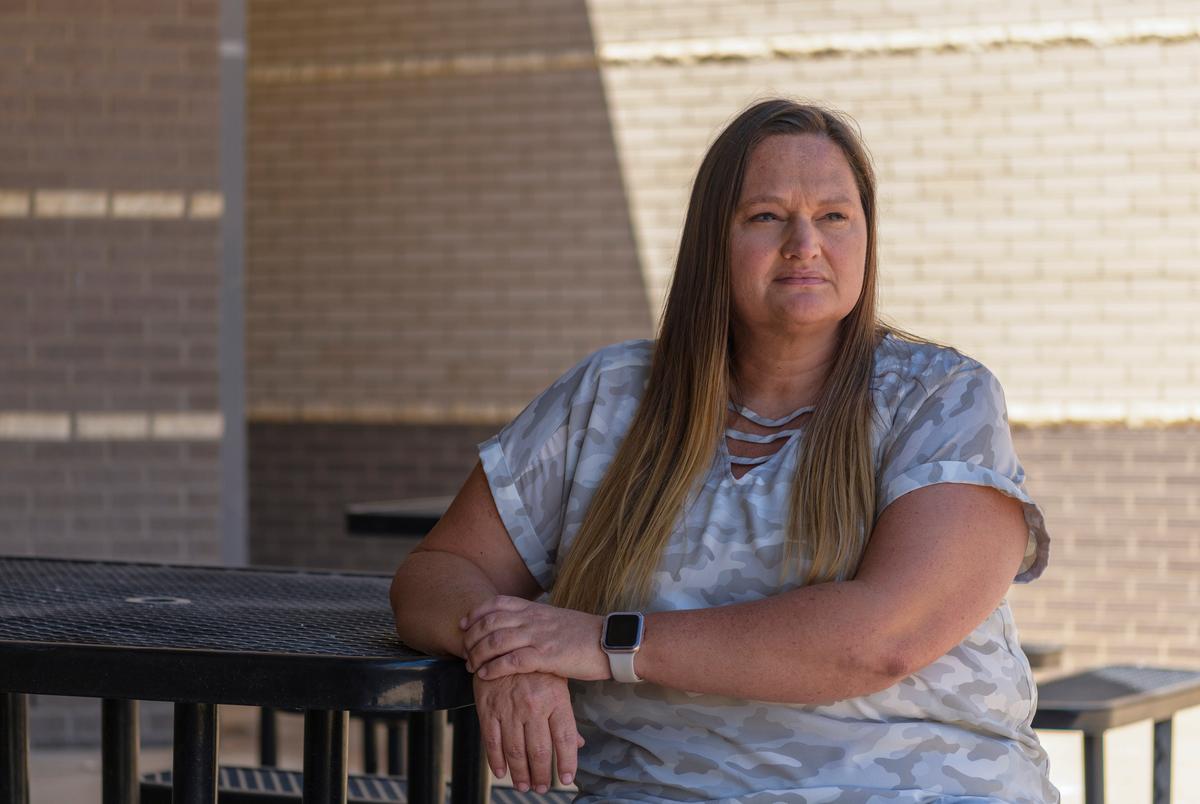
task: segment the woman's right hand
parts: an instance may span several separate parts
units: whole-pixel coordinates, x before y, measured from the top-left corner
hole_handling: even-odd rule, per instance
[[[509,771],[515,788],[526,793],[531,787],[541,794],[552,784],[551,759],[555,755],[559,779],[567,785],[573,780],[577,767],[577,751],[584,743],[577,730],[566,679],[550,674],[528,673],[508,676],[492,681],[474,678],[474,692],[482,739],[492,773],[499,778]]]

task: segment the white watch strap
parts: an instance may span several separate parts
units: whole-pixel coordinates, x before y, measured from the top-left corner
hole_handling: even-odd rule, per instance
[[[644,681],[636,674],[634,663],[636,652],[607,652],[611,672],[614,680],[625,683],[635,683]]]

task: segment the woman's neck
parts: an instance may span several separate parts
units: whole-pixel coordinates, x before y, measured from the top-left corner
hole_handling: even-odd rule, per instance
[[[831,368],[838,344],[838,333],[835,329],[821,336],[807,336],[800,340],[767,336],[755,336],[743,331],[735,331],[733,363],[737,402],[768,418],[782,417],[799,408],[815,404]]]

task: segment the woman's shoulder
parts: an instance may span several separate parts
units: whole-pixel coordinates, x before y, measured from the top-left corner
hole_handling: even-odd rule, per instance
[[[493,440],[502,446],[506,462],[518,473],[549,456],[560,455],[569,442],[587,432],[603,436],[623,433],[632,419],[644,388],[653,351],[653,340],[631,340],[605,346],[590,353],[560,375],[530,402]],[[595,444],[607,444],[606,438],[595,439]]]
[[[598,372],[604,372],[632,368],[648,368],[652,360],[656,341],[649,339],[633,339],[604,346],[589,354],[582,362],[588,365]]]
[[[997,379],[983,363],[953,347],[894,332],[887,332],[876,348],[872,385],[876,409],[885,424],[903,424],[923,405],[936,400],[966,404],[983,403],[1004,409],[1003,391]]]
[[[990,383],[996,383],[995,378],[983,363],[953,347],[915,337],[908,334],[889,331],[881,339],[875,350],[873,376],[873,387],[876,392],[883,392],[890,397],[903,396],[914,391],[928,394],[963,375],[975,376]]]
[[[553,386],[573,388],[573,396],[616,395],[627,395],[640,396],[652,361],[655,341],[646,339],[635,339],[607,345],[590,353],[560,377]]]
[[[558,427],[566,423],[574,429],[599,426],[602,420],[609,419],[611,426],[620,427],[622,419],[631,418],[628,408],[642,397],[653,354],[654,341],[641,339],[626,341],[605,346],[590,353],[561,375],[529,404],[516,421],[535,421],[539,427]]]

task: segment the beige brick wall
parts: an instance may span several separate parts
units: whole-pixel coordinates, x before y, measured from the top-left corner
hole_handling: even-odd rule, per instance
[[[906,328],[955,344],[988,363],[1004,381],[1016,419],[1122,419],[1200,417],[1200,329],[1195,314],[1200,286],[1200,40],[1172,43],[1005,48],[975,52],[860,54],[823,58],[678,65],[642,64],[609,67],[604,74],[647,284],[656,300],[668,280],[689,184],[706,143],[733,112],[756,97],[777,93],[805,97],[842,107],[858,119],[878,165],[881,195],[881,289],[884,312]]]
[[[883,31],[1071,21],[1087,22],[1195,15],[1197,7],[1188,0],[1163,0],[1129,3],[1104,0],[1083,3],[1078,0],[987,2],[976,0],[859,0],[849,3],[826,0],[662,0],[650,4],[640,0],[588,0],[595,39],[600,43],[713,37]]]

